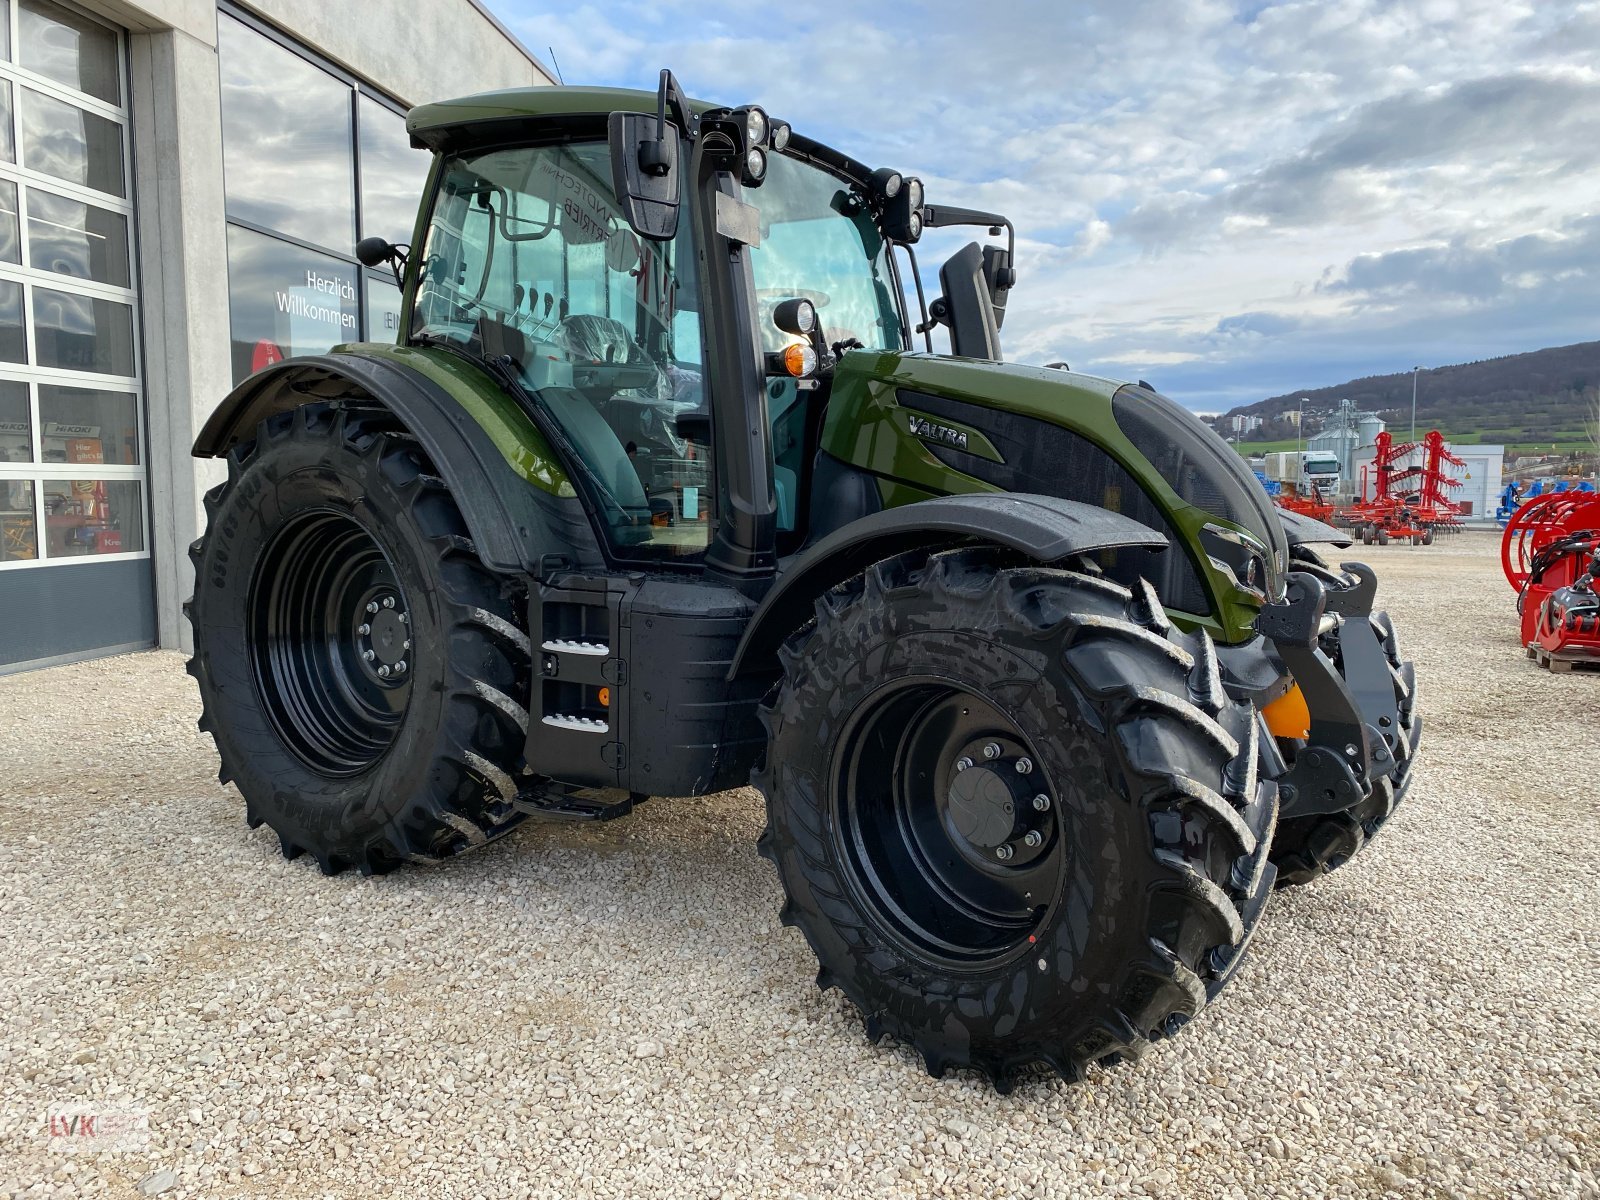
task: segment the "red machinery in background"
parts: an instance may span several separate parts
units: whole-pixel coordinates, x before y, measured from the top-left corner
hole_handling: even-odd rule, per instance
[[[1502,539],[1502,566],[1508,580],[1517,591],[1522,643],[1530,657],[1553,671],[1568,671],[1575,665],[1600,665],[1600,495],[1568,492],[1544,494],[1525,502],[1513,513]]]
[[[1400,464],[1420,448],[1415,442],[1396,444],[1387,430],[1377,434],[1375,440],[1373,497],[1368,501],[1364,467],[1360,502],[1339,511],[1340,521],[1359,531],[1363,544],[1386,544],[1392,539],[1409,538],[1413,544],[1431,545],[1437,532],[1454,532],[1461,528],[1459,508],[1448,499],[1447,490],[1461,487],[1461,481],[1448,474],[1445,465],[1466,466],[1465,462],[1447,449],[1441,432],[1432,429],[1422,441],[1423,463],[1403,468]]]
[[[1275,504],[1281,508],[1301,514],[1322,522],[1328,522],[1333,518],[1336,506],[1318,484],[1306,484],[1307,493],[1302,494],[1297,487],[1291,491],[1286,490],[1272,497]]]

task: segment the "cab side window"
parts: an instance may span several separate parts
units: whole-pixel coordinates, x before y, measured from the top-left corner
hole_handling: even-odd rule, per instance
[[[491,151],[452,159],[446,164],[428,234],[412,327],[413,341],[447,340],[480,357],[509,355],[518,363],[525,385],[564,432],[612,549],[622,557],[692,559],[704,553],[712,526],[708,398],[705,392],[691,222],[681,221],[678,241],[663,244],[640,239],[629,229],[615,206],[607,144],[598,141]]]

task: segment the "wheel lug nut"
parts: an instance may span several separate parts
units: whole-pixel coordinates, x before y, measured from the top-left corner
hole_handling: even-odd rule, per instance
[[[1029,830],[1024,838],[1025,844],[1030,847],[1036,847],[1042,843],[1042,836],[1037,830]]]
[[[412,641],[408,638],[403,641],[402,649],[408,650],[412,648]]]
[[[409,617],[408,613],[402,611],[398,615],[402,624],[409,624]]]
[[[376,614],[379,610],[379,604],[375,601],[370,601],[366,607],[366,611],[370,614]]]
[[[363,623],[358,628],[358,634],[365,636],[369,635],[371,631],[371,626],[367,623]]]
[[[1002,845],[996,849],[997,858],[1002,861],[1006,861],[1012,858],[1014,854],[1013,848],[1008,845]]]
[[[959,772],[964,771],[973,766],[973,760],[969,757],[964,756],[955,762],[955,769]]]
[[[375,650],[368,649],[364,651],[362,656],[364,661],[371,662],[376,658]]]
[[[983,754],[986,759],[992,760],[998,758],[1002,751],[998,743],[990,742],[983,747]]]
[[[395,599],[391,596],[386,596],[382,602],[383,607],[387,609],[393,609],[395,606]]]
[[[1017,773],[1025,775],[1030,773],[1033,769],[1033,765],[1030,759],[1026,757],[1020,757],[1015,764],[1015,769]]]
[[[1051,806],[1051,801],[1048,795],[1041,793],[1033,797],[1032,804],[1033,808],[1039,812],[1045,812],[1049,810]]]
[[[389,667],[385,665],[380,665],[377,670],[377,673],[380,678],[388,678],[391,672]]]
[[[394,674],[399,675],[404,674],[408,669],[408,665],[405,660],[401,660],[394,666]]]

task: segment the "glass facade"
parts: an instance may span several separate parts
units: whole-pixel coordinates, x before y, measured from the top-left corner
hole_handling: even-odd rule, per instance
[[[120,30],[55,0],[15,0],[0,10],[0,228],[0,589],[25,577],[13,573],[90,559],[120,561],[148,559],[146,462],[137,293],[133,259],[123,35]],[[28,647],[9,646],[0,628],[0,663],[29,658]],[[139,577],[149,587],[148,562]]]
[[[409,241],[429,163],[428,154],[410,148],[399,108],[324,61],[240,17],[224,12],[218,17],[233,378],[235,382],[283,358],[322,352],[337,344],[359,340],[396,341],[400,295],[389,272],[364,269],[352,254],[359,238],[376,235],[401,244]]]

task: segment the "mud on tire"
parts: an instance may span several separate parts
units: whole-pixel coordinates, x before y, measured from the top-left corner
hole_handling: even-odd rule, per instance
[[[354,865],[365,873],[384,872],[407,860],[435,861],[503,834],[522,818],[514,804],[527,727],[531,648],[514,594],[479,561],[451,493],[417,444],[384,409],[320,402],[272,417],[228,455],[228,479],[205,496],[209,530],[190,549],[196,572],[195,595],[186,607],[197,647],[188,667],[202,693],[201,729],[212,734],[221,760],[219,781],[237,784],[252,828],[266,822],[278,835],[286,858],[310,853],[326,874]]]
[[[1131,591],[1091,572],[999,563],[987,550],[889,559],[818,600],[815,621],[792,637],[783,651],[784,678],[765,717],[770,737],[765,765],[752,780],[766,794],[769,820],[759,850],[775,863],[787,897],[780,918],[801,930],[820,961],[819,986],[838,986],[863,1014],[869,1038],[887,1034],[911,1044],[934,1076],[949,1068],[976,1067],[1001,1090],[1039,1066],[1078,1080],[1089,1064],[1136,1056],[1195,1016],[1233,971],[1270,888],[1273,872],[1267,858],[1277,810],[1276,786],[1257,775],[1259,717],[1224,694],[1210,638],[1171,627],[1148,584]],[[995,762],[955,769],[989,771],[991,792],[1030,755],[1028,786],[1051,796],[1045,851],[1057,857],[1052,887],[1025,913],[992,902],[993,934],[958,903],[928,932],[943,891],[903,874],[903,895],[928,897],[920,917],[896,901],[883,866],[895,856],[862,849],[900,844],[872,831],[872,819],[928,811],[945,786],[957,812],[949,758],[893,745],[892,730],[874,734],[873,714],[899,704],[908,730],[928,724],[902,692],[927,687],[925,713],[939,713],[941,688],[975,703],[951,708],[947,723],[961,742],[962,708],[988,705],[1011,729],[995,734]],[[902,763],[909,781],[896,808],[884,761]],[[886,739],[861,753],[852,748],[862,735]],[[922,827],[907,847],[937,841]]]

